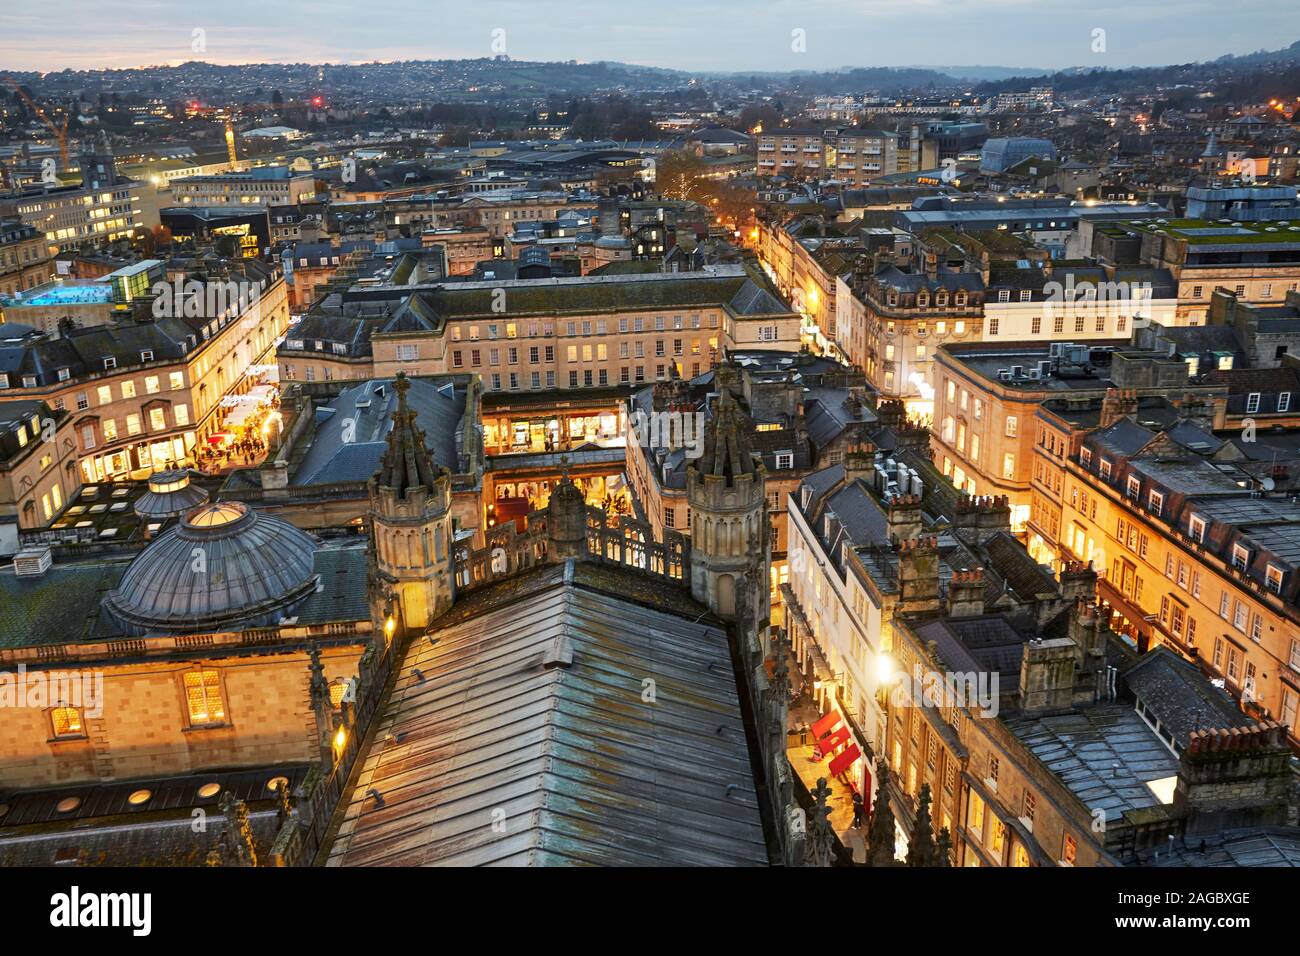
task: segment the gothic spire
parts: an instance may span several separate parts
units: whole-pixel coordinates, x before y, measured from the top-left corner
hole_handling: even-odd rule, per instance
[[[738,476],[755,474],[756,468],[749,439],[751,424],[728,388],[723,387],[715,403],[712,417],[706,426],[704,451],[701,464],[701,472],[706,475],[723,476],[730,485]]]
[[[392,489],[401,495],[416,487],[421,486],[431,491],[438,474],[424,441],[424,433],[416,424],[416,412],[408,407],[406,396],[411,384],[403,372],[399,372],[393,384],[398,396],[398,407],[392,416],[393,426],[387,438],[388,446],[383,456],[377,478],[379,486]]]

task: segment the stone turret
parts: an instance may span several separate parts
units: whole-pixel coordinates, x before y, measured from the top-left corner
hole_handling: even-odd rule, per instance
[[[768,618],[767,566],[770,537],[765,494],[765,467],[753,457],[749,440],[752,426],[729,388],[720,382],[720,394],[714,406],[713,416],[706,425],[703,455],[687,468],[687,497],[692,512],[691,585],[693,596],[721,618],[733,621],[740,606],[737,592],[739,588],[754,587],[747,604],[756,623]]]
[[[450,472],[435,467],[425,443],[424,433],[416,424],[416,414],[406,403],[411,382],[400,372],[393,384],[399,399],[379,471],[369,481],[370,513],[376,571],[380,580],[389,586],[399,601],[402,625],[421,630],[453,603],[455,592]]]

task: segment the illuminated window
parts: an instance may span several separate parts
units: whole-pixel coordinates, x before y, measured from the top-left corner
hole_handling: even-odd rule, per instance
[[[336,709],[340,707],[347,692],[349,685],[349,680],[342,678],[338,678],[329,685],[329,694],[331,706]]]
[[[1016,843],[1013,853],[1013,867],[1030,867],[1030,860],[1026,849],[1023,844]]]
[[[993,854],[997,855],[1000,861],[1005,842],[1006,826],[1001,820],[994,817],[990,842],[990,849]]]
[[[982,835],[983,831],[985,804],[981,797],[972,791],[969,796],[967,824],[968,829],[978,836]]]
[[[51,718],[54,737],[78,737],[83,735],[83,725],[79,709],[72,707],[62,706],[54,708],[51,712]]]
[[[225,720],[224,706],[221,699],[219,675],[216,670],[190,671],[183,676],[190,722],[194,724],[204,724],[219,723]]]

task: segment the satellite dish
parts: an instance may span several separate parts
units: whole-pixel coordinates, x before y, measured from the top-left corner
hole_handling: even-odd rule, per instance
[[[1261,489],[1266,492],[1272,492],[1275,488],[1275,481],[1270,477],[1263,477],[1261,480]]]

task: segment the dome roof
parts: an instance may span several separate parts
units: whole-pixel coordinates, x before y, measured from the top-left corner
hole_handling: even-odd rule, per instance
[[[133,560],[116,589],[105,597],[105,608],[133,634],[190,633],[273,625],[288,613],[315,589],[314,559],[317,543],[314,538],[281,519],[256,512],[241,502],[216,502],[202,505],[188,512],[180,524],[164,533]]]
[[[147,519],[164,519],[179,516],[208,501],[208,493],[204,489],[193,484],[191,472],[187,469],[157,472],[148,478],[148,489],[134,504],[134,511],[139,517]]]

